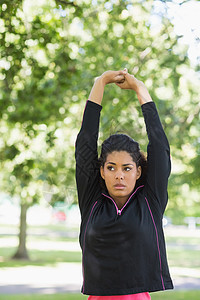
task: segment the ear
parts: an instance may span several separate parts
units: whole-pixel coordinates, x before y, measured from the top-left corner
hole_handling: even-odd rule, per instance
[[[104,171],[104,169],[101,165],[100,169],[100,173],[102,178],[105,180]]]
[[[142,171],[141,167],[140,165],[137,169],[137,175],[136,179],[138,180],[140,178]]]

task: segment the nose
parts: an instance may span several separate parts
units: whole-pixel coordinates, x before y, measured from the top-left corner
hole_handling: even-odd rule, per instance
[[[119,179],[122,180],[124,179],[124,175],[122,171],[118,171],[117,173],[116,171],[115,178],[119,180]]]

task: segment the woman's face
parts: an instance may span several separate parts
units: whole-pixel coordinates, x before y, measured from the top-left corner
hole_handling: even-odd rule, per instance
[[[141,168],[140,166],[137,168],[136,164],[129,153],[125,151],[115,151],[109,154],[108,155],[104,167],[101,167],[100,172],[101,172],[101,176],[105,181],[106,186],[110,196],[117,202],[124,204],[131,194],[135,186],[137,180],[141,175]]]

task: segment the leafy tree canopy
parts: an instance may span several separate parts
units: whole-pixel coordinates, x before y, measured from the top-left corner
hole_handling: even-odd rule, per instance
[[[168,208],[168,214],[172,216],[179,211],[182,215],[199,213],[199,206],[197,202],[200,183],[199,164],[199,114],[200,110],[197,71],[191,67],[187,55],[187,47],[181,45],[170,21],[165,15],[159,15],[161,25],[154,27],[151,21],[156,1],[104,1],[91,1],[87,0],[67,1],[62,0],[12,1],[5,0],[1,2],[0,19],[0,63],[1,67],[0,78],[0,131],[1,135],[0,148],[0,155],[2,167],[2,189],[18,196],[31,205],[43,197],[44,186],[53,192],[51,201],[64,200],[70,189],[69,201],[76,201],[74,177],[74,142],[81,124],[82,112],[94,79],[106,70],[127,68],[130,72],[145,83],[157,105],[163,125],[170,142],[173,166],[169,187],[170,202]],[[147,140],[141,111],[135,95],[130,91],[121,91],[117,86],[109,85],[105,90],[101,123],[100,142],[110,134],[119,130],[126,132],[139,141],[142,149],[146,151]]]

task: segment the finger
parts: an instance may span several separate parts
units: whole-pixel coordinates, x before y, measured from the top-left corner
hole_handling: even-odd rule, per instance
[[[115,82],[115,84],[121,88],[125,87],[124,86],[124,82],[126,81],[121,81],[123,82]]]
[[[135,79],[134,75],[132,75],[127,72],[124,76],[125,76],[126,80]]]
[[[127,69],[125,70],[126,69],[118,71],[118,74],[121,75],[125,75],[127,73]]]
[[[116,83],[121,84],[125,82],[125,79],[121,79],[121,80],[116,81]]]
[[[124,75],[125,74],[119,74],[121,75],[117,75],[115,78],[116,82],[117,81],[125,80]]]
[[[114,83],[119,87],[121,87],[120,84],[121,83]]]

